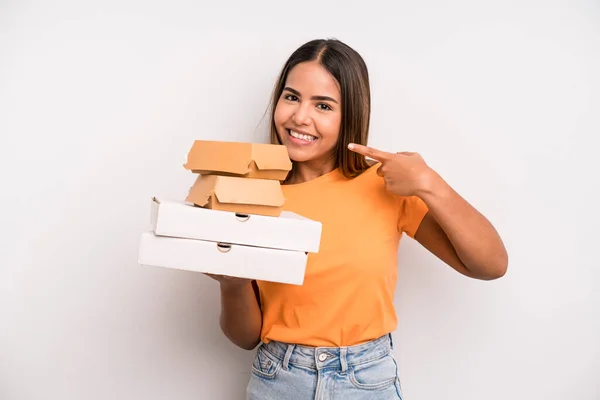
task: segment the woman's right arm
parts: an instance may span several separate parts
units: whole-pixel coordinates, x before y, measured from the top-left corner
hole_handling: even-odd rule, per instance
[[[262,314],[259,303],[258,290],[252,280],[222,276],[208,275],[220,282],[221,300],[221,306],[220,325],[223,332],[228,339],[241,348],[248,350],[254,349],[260,342],[260,337],[262,325]]]

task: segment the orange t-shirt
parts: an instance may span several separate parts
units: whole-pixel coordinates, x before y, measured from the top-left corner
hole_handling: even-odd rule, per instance
[[[261,340],[266,343],[272,340],[311,346],[349,346],[375,339],[394,330],[397,324],[397,317],[393,302],[397,278],[398,245],[403,231],[412,238],[427,211],[425,203],[417,197],[399,197],[386,191],[383,179],[375,173],[379,165],[375,165],[354,179],[346,179],[339,169],[304,183],[283,186],[286,202],[285,209],[322,223],[322,233],[319,253],[309,253],[304,282],[302,286],[262,281],[258,282],[263,315]]]

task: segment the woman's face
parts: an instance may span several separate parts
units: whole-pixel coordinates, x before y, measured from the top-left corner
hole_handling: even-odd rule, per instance
[[[288,74],[284,89],[276,105],[274,116],[274,121],[278,135],[282,143],[287,147],[290,158],[296,162],[322,161],[327,162],[332,155],[340,134],[341,118],[341,96],[338,82],[320,64],[314,61],[297,64]]]

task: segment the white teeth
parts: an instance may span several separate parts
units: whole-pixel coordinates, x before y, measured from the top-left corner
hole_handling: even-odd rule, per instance
[[[307,141],[312,141],[316,139],[314,136],[302,134],[296,132],[292,130],[290,130],[290,135],[298,139],[299,139]]]

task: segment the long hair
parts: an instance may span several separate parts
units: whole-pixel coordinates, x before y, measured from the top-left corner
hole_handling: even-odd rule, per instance
[[[363,58],[354,50],[339,40],[333,39],[318,39],[307,42],[296,50],[289,58],[284,65],[273,90],[271,102],[271,112],[270,143],[275,144],[281,144],[274,121],[274,117],[277,103],[283,91],[289,73],[296,64],[308,61],[316,61],[321,65],[336,79],[341,91],[341,116],[340,135],[333,154],[335,168],[341,167],[342,173],[348,178],[357,176],[370,167],[364,156],[348,150],[348,143],[367,144],[369,130],[371,97],[368,71]]]

